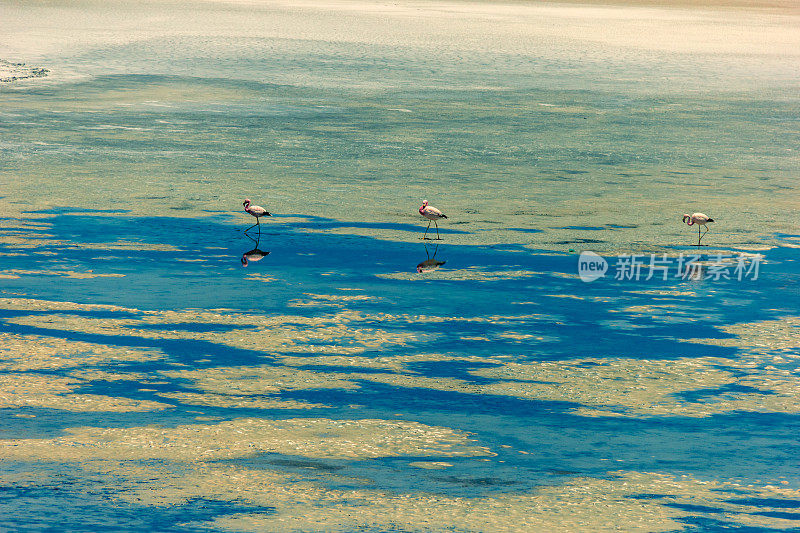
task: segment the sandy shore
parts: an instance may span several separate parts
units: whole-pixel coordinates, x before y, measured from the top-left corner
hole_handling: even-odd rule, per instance
[[[761,9],[780,10],[789,13],[800,14],[800,5],[797,1],[785,0],[705,0],[702,4],[694,0],[543,0],[529,1],[519,2],[527,5],[546,4],[574,4],[637,7],[653,7],[695,9],[713,9],[718,8],[727,9],[731,8],[744,9]]]

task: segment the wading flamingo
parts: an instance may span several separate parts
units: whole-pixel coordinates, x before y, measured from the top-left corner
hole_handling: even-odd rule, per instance
[[[698,242],[697,246],[700,246],[701,239],[709,230],[706,223],[713,222],[715,221],[703,213],[693,213],[692,215],[684,214],[682,221],[686,223],[690,226],[694,224],[698,224]],[[700,226],[704,226],[706,231],[701,235],[700,230]]]
[[[449,218],[438,209],[434,207],[428,205],[428,200],[424,200],[422,205],[419,209],[419,213],[425,218],[430,219],[424,235],[422,239],[427,239],[427,232],[430,226],[430,222],[433,221],[435,225],[437,233],[437,240],[440,240],[438,229],[438,224],[436,221],[443,218]]]
[[[243,204],[245,211],[256,218],[256,223],[243,231],[247,232],[254,227],[258,226],[260,234],[260,227],[259,218],[263,216],[273,216],[267,211],[263,207],[252,205],[250,199],[245,199]]]

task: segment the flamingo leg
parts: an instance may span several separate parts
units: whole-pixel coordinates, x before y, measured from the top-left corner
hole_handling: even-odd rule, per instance
[[[704,235],[707,234],[709,230],[707,226],[705,226],[705,231],[702,235],[702,236],[706,236]],[[701,237],[700,238],[698,242],[698,244],[699,244]]]
[[[435,228],[436,226],[437,236],[437,240],[441,240],[439,235],[438,228],[438,221],[437,223],[434,219]]]
[[[427,232],[429,228],[431,222],[429,219],[429,223],[424,234],[423,238],[424,239],[422,240],[427,239]]]
[[[243,231],[246,233],[251,229],[254,227],[258,227],[259,231],[259,236],[260,234],[260,223],[259,218],[256,218],[257,223],[249,227],[245,230]]]

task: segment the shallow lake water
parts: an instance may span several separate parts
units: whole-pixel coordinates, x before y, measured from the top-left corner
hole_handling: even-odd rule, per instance
[[[800,15],[776,3],[755,8],[727,5],[706,10],[644,5],[445,3],[281,2],[14,3],[0,10],[0,125],[0,531],[767,531],[800,529],[799,413],[800,292],[798,190]],[[416,212],[423,198],[449,214],[439,225],[441,240],[422,240],[427,222]],[[700,247],[680,216],[697,210],[715,218]],[[253,220],[240,206],[246,196],[275,214],[244,234]],[[607,265],[603,276],[587,282],[586,261]]]

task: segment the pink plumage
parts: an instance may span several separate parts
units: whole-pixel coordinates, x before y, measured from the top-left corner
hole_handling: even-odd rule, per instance
[[[699,246],[702,238],[709,230],[707,223],[713,222],[715,221],[706,214],[697,212],[691,215],[687,214],[684,214],[682,220],[685,223],[689,226],[696,224],[698,225],[698,241],[697,246]],[[705,232],[701,235],[700,225],[701,226],[705,227]]]
[[[245,211],[256,218],[256,223],[245,230],[245,232],[249,231],[252,227],[259,226],[259,234],[260,232],[260,225],[259,218],[263,216],[273,216],[266,209],[260,206],[251,205],[250,199],[246,199],[243,203],[244,209]]]
[[[428,206],[428,200],[424,200],[421,207],[419,209],[419,213],[424,217],[429,220],[423,239],[427,239],[427,232],[430,226],[430,222],[433,221],[435,225],[437,233],[437,239],[440,239],[438,229],[438,224],[436,221],[440,219],[444,219],[449,218],[438,209],[432,206]]]

